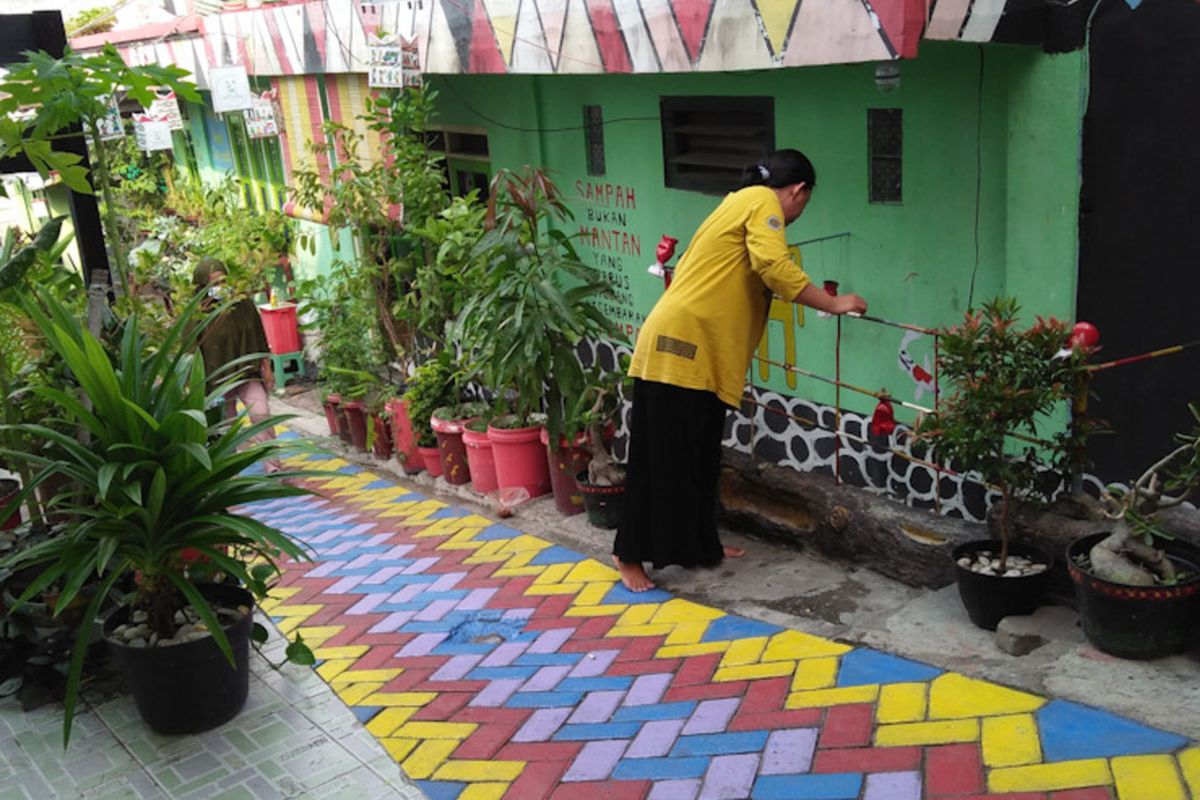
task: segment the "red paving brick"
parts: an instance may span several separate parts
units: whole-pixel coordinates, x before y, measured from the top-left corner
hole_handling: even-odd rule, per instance
[[[921,747],[896,747],[894,748],[842,748],[827,750],[819,750],[815,753],[811,772],[818,773],[866,772],[864,773],[912,770],[919,768],[922,754]]]
[[[874,719],[874,706],[870,704],[855,704],[833,707],[828,709],[818,744],[818,748],[863,747],[870,743]]]
[[[957,795],[983,792],[984,788],[984,775],[978,743],[942,745],[928,748],[926,755],[926,791],[928,796]]]

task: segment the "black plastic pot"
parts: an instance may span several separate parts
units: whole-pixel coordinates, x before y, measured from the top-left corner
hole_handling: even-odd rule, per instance
[[[589,523],[599,528],[614,529],[618,526],[624,505],[625,488],[623,484],[616,486],[600,486],[589,484],[587,470],[578,473],[575,480],[582,495],[584,506]]]
[[[1162,547],[1178,569],[1190,572],[1192,577],[1171,586],[1133,586],[1104,580],[1085,572],[1076,561],[1076,557],[1089,554],[1092,548],[1108,535],[1103,533],[1080,538],[1067,548],[1067,566],[1074,586],[1083,629],[1088,641],[1102,651],[1122,658],[1147,659],[1180,652],[1186,647],[1190,628],[1200,610],[1200,549],[1180,540],[1168,541]]]
[[[143,719],[151,729],[164,734],[198,733],[212,729],[235,717],[241,710],[248,696],[249,678],[248,658],[252,615],[248,614],[241,620],[223,629],[229,641],[238,668],[233,669],[213,638],[209,637],[174,646],[133,648],[107,638],[113,629],[127,621],[129,610],[126,606],[110,617],[104,628],[109,651],[123,672]],[[235,586],[212,585],[200,589],[207,600],[229,608],[253,605],[253,597],[246,591]]]
[[[1010,543],[1009,554],[1025,557],[1047,565],[1047,569],[1037,574],[1019,577],[990,576],[974,572],[956,563],[963,557],[972,558],[981,551],[1001,552],[1000,540],[983,540],[960,545],[953,550],[959,594],[971,620],[978,627],[994,631],[1003,617],[1033,614],[1042,603],[1042,598],[1050,578],[1050,568],[1053,564],[1053,557],[1038,548],[1022,543]]]

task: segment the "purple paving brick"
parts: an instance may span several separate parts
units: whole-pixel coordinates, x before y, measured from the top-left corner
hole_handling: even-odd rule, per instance
[[[680,780],[667,780],[655,782],[646,800],[695,800],[701,785],[701,779],[682,779]]]
[[[568,665],[549,665],[540,669],[527,681],[522,690],[527,692],[552,691],[567,675],[572,667]]]
[[[469,706],[498,708],[504,704],[508,699],[523,683],[523,679],[498,679],[492,681],[469,702]]]
[[[460,601],[457,607],[459,611],[466,611],[479,610],[483,609],[491,598],[497,591],[497,589],[491,588],[481,588],[472,590],[464,600]]]
[[[503,619],[523,620],[527,620],[532,617],[533,609],[529,608],[520,608],[516,609],[510,609],[504,612],[502,616]]]
[[[437,632],[435,633],[423,633],[418,635],[400,650],[396,655],[399,657],[408,657],[423,656],[427,655],[449,635],[443,632]]]
[[[439,559],[435,557],[424,557],[416,560],[414,563],[403,569],[402,574],[412,575],[421,573],[428,568],[437,564]]]
[[[453,600],[435,600],[414,616],[414,621],[436,621],[440,620],[447,614],[455,609],[457,605],[457,601]]]
[[[375,572],[364,579],[363,585],[374,585],[384,583],[402,571],[403,567],[386,567]]]
[[[591,741],[583,747],[561,779],[564,782],[606,780],[624,752],[629,741],[623,740]]]
[[[430,681],[455,681],[460,680],[473,669],[484,656],[480,654],[462,654],[451,657],[435,672],[430,677]]]
[[[364,568],[369,566],[377,561],[381,559],[382,554],[378,553],[368,553],[358,557],[351,561],[346,566],[346,570],[354,570]]]
[[[344,561],[330,560],[319,564],[315,567],[306,573],[305,577],[311,578],[320,577],[327,577],[332,573],[344,567]]]
[[[378,622],[367,631],[370,633],[389,633],[397,631],[399,628],[410,621],[415,613],[411,611],[398,611],[390,614]]]
[[[343,533],[344,536],[355,537],[363,535],[369,532],[376,527],[376,523],[362,523],[354,526]]]
[[[810,768],[819,730],[812,728],[796,729],[778,730],[770,733],[763,755],[763,761],[760,771],[762,775],[790,774],[807,772]]]
[[[406,603],[411,601],[426,590],[427,584],[406,584],[403,588],[391,595],[390,602],[397,603]]]
[[[616,709],[620,704],[625,692],[621,690],[595,691],[587,693],[582,701],[576,708],[569,720],[570,723],[599,723],[608,721]]]
[[[364,597],[357,603],[345,612],[349,615],[357,615],[369,613],[378,605],[388,600],[389,595],[385,593],[377,593],[375,594],[369,594]]]
[[[527,651],[532,654],[544,654],[557,652],[561,645],[570,639],[575,632],[575,628],[557,628],[542,632]]]
[[[409,544],[398,544],[393,546],[386,552],[380,555],[382,559],[388,561],[396,560],[404,558],[408,553],[415,549],[415,545]],[[379,544],[387,544],[387,540],[393,537],[395,534],[381,534],[387,538]]]
[[[371,535],[363,544],[363,546],[374,547],[385,545],[395,535],[391,532],[384,532]],[[378,555],[382,556],[385,554],[380,554]]]
[[[603,650],[586,653],[571,673],[571,677],[597,677],[603,674],[619,654],[620,650]]]
[[[739,800],[750,796],[759,763],[759,756],[756,752],[747,754],[729,755],[714,757],[705,776],[702,791],[700,795],[701,800]]]
[[[366,576],[360,574],[358,575],[350,575],[342,578],[323,592],[326,594],[344,594],[350,592],[361,583]]]
[[[638,676],[629,690],[624,702],[626,706],[652,705],[658,703],[663,694],[670,684],[674,676],[669,673],[656,673]]]
[[[347,541],[326,550],[325,555],[342,555],[359,547],[359,543],[352,541]]]
[[[903,772],[877,773],[866,776],[866,788],[863,796],[864,800],[921,800],[922,782],[919,772]]]
[[[427,591],[440,592],[452,590],[462,579],[466,577],[466,573],[459,572],[457,573],[447,573],[442,575],[429,586]]]
[[[484,667],[509,666],[513,660],[523,653],[528,646],[529,642],[507,642],[500,645],[479,664]]]
[[[512,737],[513,742],[535,742],[548,741],[562,725],[574,709],[567,707],[556,707],[539,709],[533,713],[520,729]]]
[[[684,724],[684,720],[657,720],[646,723],[632,743],[627,753],[627,758],[645,758],[666,756],[673,746]]]
[[[683,734],[717,733],[725,731],[729,721],[735,712],[741,700],[737,697],[701,701],[683,729]]]

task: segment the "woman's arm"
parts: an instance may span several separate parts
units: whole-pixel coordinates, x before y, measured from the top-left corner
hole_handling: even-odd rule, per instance
[[[857,313],[865,313],[867,309],[867,303],[861,296],[851,293],[836,295],[830,295],[814,284],[810,283],[798,294],[793,298],[794,302],[822,311],[834,314]]]

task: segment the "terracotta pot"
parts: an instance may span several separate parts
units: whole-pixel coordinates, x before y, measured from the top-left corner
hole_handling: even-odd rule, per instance
[[[551,483],[556,509],[564,515],[572,515],[584,512],[583,497],[575,479],[576,475],[586,469],[592,458],[591,453],[583,448],[587,440],[586,433],[580,433],[572,445],[565,437],[561,437],[557,448],[551,449],[549,445],[549,432],[543,428],[540,436],[540,440],[546,452]]]
[[[502,490],[520,487],[525,488],[531,498],[550,493],[551,487],[548,461],[541,440],[542,426],[508,429],[489,426],[488,437],[491,442],[496,469],[498,488]]]
[[[465,429],[462,435],[462,440],[466,448],[466,452],[473,489],[482,495],[494,491],[498,488],[494,458],[491,442],[486,431],[482,432]]]
[[[478,417],[448,419],[439,417],[436,412],[429,420],[438,442],[438,447],[441,458],[442,473],[449,484],[462,485],[471,480],[466,449],[461,438],[466,424]]]
[[[342,402],[342,408],[345,410],[352,444],[357,450],[367,452],[367,424],[366,403],[356,400],[350,400]]]
[[[391,458],[393,450],[393,441],[389,419],[381,414],[371,414],[371,420],[374,436],[372,450],[375,457],[385,460]]]
[[[390,415],[394,447],[397,460],[402,464],[406,473],[411,474],[419,473],[424,467],[422,459],[418,455],[416,447],[416,441],[408,411],[406,401],[402,399],[394,399],[387,402],[385,407]]]
[[[338,435],[337,408],[341,401],[340,396],[334,395],[329,395],[322,403],[328,428],[331,436]]]
[[[416,447],[425,469],[435,478],[442,476],[442,468],[439,450],[436,446],[431,447],[420,446]]]

